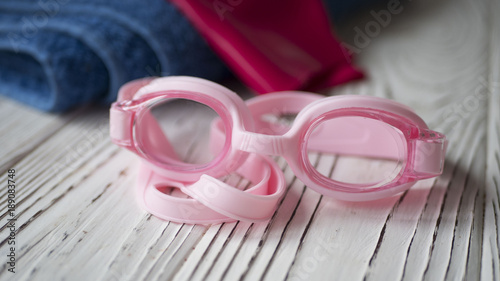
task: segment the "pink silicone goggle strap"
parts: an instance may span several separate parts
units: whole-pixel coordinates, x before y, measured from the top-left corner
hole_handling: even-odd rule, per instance
[[[232,221],[232,219],[216,212],[208,208],[199,202],[193,199],[177,197],[162,192],[157,188],[168,187],[175,187],[180,189],[182,183],[161,177],[157,174],[144,163],[141,163],[137,180],[136,193],[137,200],[140,206],[147,211],[155,216],[165,220],[181,223],[193,223],[206,224]]]
[[[275,210],[277,202],[284,192],[285,182],[283,174],[274,161],[268,158],[252,154],[248,158],[244,164],[236,172],[248,179],[252,182],[257,183],[254,187],[247,190],[249,192],[243,192],[210,176],[203,175],[199,181],[182,189],[185,193],[189,195],[211,209],[232,218],[247,221],[261,221],[269,219]]]
[[[142,206],[152,214],[166,220],[182,223],[200,223],[205,224],[225,222],[240,220],[255,222],[269,219],[275,211],[278,200],[282,197],[285,191],[285,182],[283,174],[275,162],[268,158],[252,154],[236,172],[255,185],[244,191],[238,189],[208,175],[203,175],[200,180],[192,184],[183,183],[159,176],[145,164],[141,164],[138,182],[138,197]],[[176,187],[192,198],[179,198],[164,193],[157,189],[161,186],[171,186]]]

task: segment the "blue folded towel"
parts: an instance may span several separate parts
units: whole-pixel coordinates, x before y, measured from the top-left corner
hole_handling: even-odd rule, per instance
[[[0,93],[45,111],[64,111],[76,105],[97,100],[108,103],[115,99],[118,88],[127,81],[144,76],[173,75],[190,75],[216,80],[229,75],[229,71],[213,53],[187,20],[176,8],[163,0],[150,0],[146,1],[126,0],[5,0],[0,3]]]
[[[184,16],[171,4],[164,0],[2,0],[0,4],[0,93],[45,111],[59,112],[67,110],[77,105],[97,101],[108,104],[116,99],[117,91],[122,84],[133,79],[147,76],[188,75],[217,80],[230,76],[230,72],[209,48],[201,37]],[[333,4],[329,11],[335,15],[335,7],[341,8],[344,4]]]

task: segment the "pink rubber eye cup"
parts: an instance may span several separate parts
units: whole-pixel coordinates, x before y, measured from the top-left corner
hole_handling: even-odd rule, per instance
[[[437,132],[429,130],[425,122],[409,108],[391,100],[367,96],[347,96],[327,97],[301,92],[278,92],[252,98],[246,102],[255,122],[255,132],[237,131],[233,133],[232,146],[236,146],[240,150],[268,155],[278,155],[284,157],[298,178],[309,187],[325,195],[348,201],[365,201],[388,197],[408,189],[419,180],[437,176],[442,173],[447,142],[445,136]],[[213,143],[221,143],[221,122],[217,119],[213,124],[211,139]],[[334,163],[327,170],[318,168],[319,157]],[[287,116],[297,116],[293,122],[287,121]]]
[[[185,182],[193,182],[198,180],[202,174],[206,174],[217,177],[225,175],[239,167],[246,158],[248,153],[234,149],[231,145],[232,132],[235,127],[253,130],[253,121],[249,112],[243,101],[234,93],[218,84],[201,79],[186,77],[166,77],[154,79],[149,78],[132,81],[123,86],[120,90],[118,101],[113,104],[110,111],[110,134],[113,142],[132,151],[145,160],[156,173],[168,178]],[[210,122],[204,119],[207,115],[197,119],[195,126],[184,127],[178,124],[179,120],[197,114],[200,110],[209,111],[210,115],[221,120],[224,137],[220,148],[212,153],[208,148],[208,139]],[[176,142],[189,142],[192,141],[207,142],[206,159],[189,159],[188,155],[177,149]],[[170,125],[186,130],[185,134],[173,138],[168,134]],[[202,140],[199,132],[206,129],[206,141]],[[180,107],[183,111],[173,109]],[[185,117],[178,117],[182,113]]]

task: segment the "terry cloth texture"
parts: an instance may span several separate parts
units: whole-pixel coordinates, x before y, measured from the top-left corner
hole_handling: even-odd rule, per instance
[[[199,34],[174,6],[162,0],[139,1],[131,0],[5,0],[0,2],[0,93],[42,110],[55,112],[64,111],[76,105],[96,101],[107,103],[114,101],[119,87],[125,82],[145,76],[190,75],[216,80],[230,75],[228,70],[209,48]]]

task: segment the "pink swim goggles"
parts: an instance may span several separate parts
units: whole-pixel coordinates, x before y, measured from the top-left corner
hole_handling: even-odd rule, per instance
[[[166,77],[136,80],[124,85],[120,91],[118,101],[111,108],[111,137],[113,142],[134,152],[144,160],[144,175],[152,173],[158,178],[157,182],[166,181],[191,196],[190,208],[199,203],[215,211],[210,216],[187,219],[191,222],[227,221],[231,219],[261,220],[270,217],[279,198],[284,192],[284,182],[282,173],[273,161],[269,160],[266,155],[282,156],[298,178],[309,187],[324,195],[343,200],[356,201],[372,200],[390,196],[408,189],[419,180],[437,176],[442,173],[447,142],[443,134],[429,130],[425,122],[408,107],[391,100],[368,96],[340,96],[326,97],[314,94],[291,91],[267,94],[250,99],[245,103],[237,94],[220,85],[203,79],[188,77]],[[212,157],[200,162],[183,159],[168,133],[168,126],[161,125],[162,118],[173,120],[176,116],[167,116],[169,111],[161,108],[166,104],[173,106],[182,101],[191,101],[207,108],[217,116],[211,123],[201,126],[210,130],[210,137],[206,154],[213,153]],[[239,190],[234,198],[228,187],[217,191],[218,196],[207,197],[196,193],[210,185],[221,185],[217,178],[235,171],[257,183],[255,189]],[[157,187],[153,193],[147,191],[151,182],[143,180],[141,192],[145,208],[164,219],[186,222],[186,217],[181,214],[170,216],[164,214],[176,211],[163,209],[162,205],[174,205]],[[261,196],[243,206],[226,206],[231,199],[241,196],[233,205],[239,205],[239,200],[249,199],[250,194]],[[267,205],[259,215],[249,215],[266,199]],[[318,158],[329,158],[330,168],[324,169]],[[197,138],[194,131],[194,135],[179,138],[185,141]],[[208,178],[210,183],[199,184]],[[296,117],[289,123],[289,117]]]

